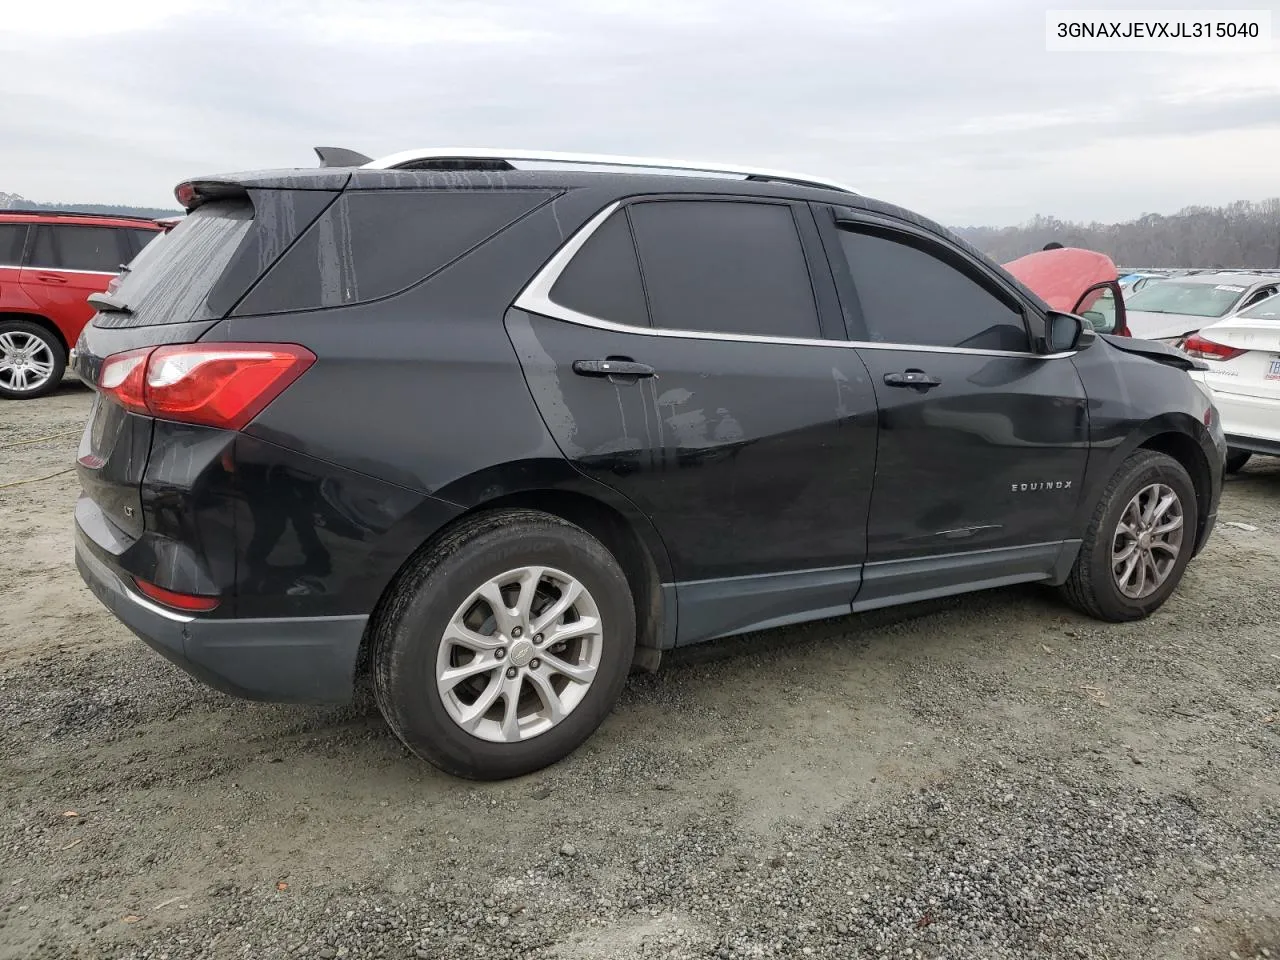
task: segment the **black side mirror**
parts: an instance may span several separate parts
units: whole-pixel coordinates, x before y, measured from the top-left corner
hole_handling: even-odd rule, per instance
[[[1073,314],[1051,311],[1046,316],[1045,352],[1049,354],[1077,351],[1087,348],[1097,338],[1092,323],[1082,317]]]

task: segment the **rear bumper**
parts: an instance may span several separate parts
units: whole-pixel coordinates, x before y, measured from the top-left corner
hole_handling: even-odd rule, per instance
[[[1198,380],[1211,390],[1214,404],[1218,411],[1220,421],[1230,447],[1261,453],[1280,453],[1280,400],[1268,398],[1249,396],[1217,389],[1206,380],[1203,373],[1192,373],[1193,378]]]
[[[356,664],[367,616],[214,620],[194,617],[164,609],[130,589],[77,523],[75,539],[76,566],[85,582],[104,605],[149,646],[207,685],[231,695],[256,700],[307,703],[344,703],[352,699]]]

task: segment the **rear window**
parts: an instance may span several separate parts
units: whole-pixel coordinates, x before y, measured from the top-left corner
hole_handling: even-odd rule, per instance
[[[1226,282],[1219,284],[1204,282],[1166,280],[1157,284],[1147,286],[1127,299],[1126,306],[1129,311],[1182,315],[1211,318],[1222,317],[1239,301],[1246,289],[1245,285]]]
[[[237,315],[275,313],[347,305],[374,300],[398,293],[435,273],[554,195],[553,191],[434,191],[389,190],[345,193],[322,214],[254,288],[235,311]]]
[[[247,201],[226,201],[204,204],[186,217],[169,234],[159,234],[131,261],[113,297],[129,306],[131,313],[100,313],[95,321],[96,325],[106,327],[134,327],[186,322],[197,318],[212,287],[253,225],[253,206]]]
[[[1241,312],[1238,316],[1251,319],[1257,319],[1280,320],[1280,295],[1274,295]]]

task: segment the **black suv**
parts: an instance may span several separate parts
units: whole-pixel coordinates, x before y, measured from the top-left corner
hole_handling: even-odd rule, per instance
[[[592,166],[425,153],[367,165],[212,177],[181,184],[176,194],[191,214],[136,259],[115,291],[94,297],[98,312],[77,345],[76,370],[98,393],[80,449],[75,556],[84,579],[123,622],[161,653],[215,687],[250,698],[342,702],[366,668],[388,723],[412,751],[452,773],[484,779],[521,775],[566,756],[603,721],[632,668],[655,669],[662,651],[728,635],[1019,582],[1055,584],[1075,607],[1110,622],[1145,617],[1164,603],[1214,526],[1226,446],[1210,398],[1185,372],[1197,362],[1164,346],[1094,334],[1080,318],[1055,312],[1001,269],[939,226],[901,209],[829,185],[779,174],[624,162]]]

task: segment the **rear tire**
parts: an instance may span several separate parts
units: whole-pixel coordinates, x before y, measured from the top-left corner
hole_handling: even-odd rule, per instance
[[[32,399],[49,394],[60,385],[66,368],[67,356],[59,339],[41,325],[21,319],[2,319],[0,323],[0,399]]]
[[[557,517],[532,510],[502,510],[464,521],[406,566],[372,627],[374,693],[388,725],[413,753],[451,774],[474,779],[497,780],[530,773],[566,757],[593,733],[613,707],[631,667],[635,645],[635,615],[632,595],[623,571],[611,553],[586,531]]]
[[[1228,474],[1234,474],[1240,471],[1250,460],[1252,456],[1251,451],[1234,448],[1229,448],[1227,454],[1225,461],[1225,472]]]
[[[1198,507],[1195,488],[1186,470],[1175,459],[1156,451],[1139,450],[1122,464],[1103,492],[1084,535],[1076,563],[1061,590],[1067,602],[1083,612],[1103,621],[1120,622],[1142,619],[1161,607],[1178,585],[1194,550],[1197,528]]]

